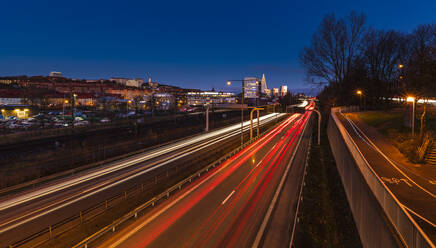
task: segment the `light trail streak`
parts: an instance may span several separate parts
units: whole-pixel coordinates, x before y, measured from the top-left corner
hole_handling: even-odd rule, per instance
[[[224,134],[228,132],[232,131],[234,135],[239,134],[238,128],[241,126],[235,124],[234,126],[226,128],[225,129],[216,131],[214,134],[210,133],[205,135],[200,138],[196,137],[185,142],[181,142],[171,145],[167,148],[156,150],[158,151],[153,151],[143,156],[121,163],[117,165],[102,169],[77,178],[72,179],[52,186],[47,187],[38,191],[29,193],[6,201],[0,202],[0,211],[4,210],[11,207],[21,204],[34,199],[54,193],[59,191],[94,179],[114,172],[159,156],[169,152],[174,151],[178,149],[207,139],[215,136]],[[272,115],[268,115],[263,119],[271,119]],[[245,122],[244,125],[248,130],[248,124],[246,124],[250,122]]]
[[[173,201],[161,211],[149,218],[134,229],[121,237],[109,247],[116,247],[153,220],[166,211],[176,203],[184,198],[195,189],[196,189],[201,185],[207,182],[209,183],[197,193],[195,197],[186,204],[169,219],[161,223],[148,234],[146,238],[138,247],[144,247],[151,242],[165,230],[203,198],[205,196],[214,189],[253,155],[285,128],[288,124],[298,117],[296,113],[264,136],[241,151],[225,162],[215,173],[210,175],[191,188],[188,192],[180,196]],[[230,167],[221,174],[218,173],[221,172],[235,161],[237,161]],[[243,153],[246,153],[241,159],[237,160]],[[209,181],[212,177],[216,177],[213,181]]]
[[[62,208],[96,194],[114,186],[115,186],[151,171],[157,168],[161,167],[182,157],[187,156],[197,151],[190,147],[190,152],[183,151],[180,156],[168,160],[153,167],[149,168],[141,168],[141,172],[135,172],[136,174],[131,175],[126,178],[122,179],[119,177],[114,180],[109,180],[113,182],[82,196],[79,195],[83,194],[83,191],[75,195],[64,198],[59,201],[55,203],[50,204],[39,209],[22,215],[17,218],[12,219],[0,224],[0,227],[4,227],[6,228],[0,229],[0,233],[3,233],[24,224]],[[46,192],[45,194],[37,194],[30,197],[26,199],[11,199],[12,203],[10,202],[3,202],[3,207],[1,210],[9,208],[14,206],[37,198],[45,195],[50,193]],[[201,144],[195,147],[200,147],[197,149],[202,149],[208,146],[219,142],[223,139],[228,138],[228,135],[226,136],[217,137],[214,140],[206,142],[206,144]],[[236,130],[231,135],[238,135],[240,131]],[[20,221],[21,220],[28,217],[28,216],[32,216],[30,218]],[[63,187],[60,187],[55,191],[63,189]],[[10,225],[9,224],[16,222],[14,223],[16,224]],[[72,199],[77,196],[79,198]],[[49,210],[42,212],[47,209]],[[48,209],[52,207],[55,208]],[[57,207],[53,207],[57,205]]]

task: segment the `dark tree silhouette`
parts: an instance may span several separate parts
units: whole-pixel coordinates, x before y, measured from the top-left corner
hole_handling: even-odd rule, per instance
[[[300,60],[306,70],[308,77],[313,78],[323,79],[329,83],[337,83],[341,84],[348,80],[353,66],[353,62],[360,53],[363,36],[365,29],[365,15],[352,12],[347,18],[337,18],[332,14],[326,15],[323,20],[317,31],[313,36],[310,46],[304,48],[300,55]]]

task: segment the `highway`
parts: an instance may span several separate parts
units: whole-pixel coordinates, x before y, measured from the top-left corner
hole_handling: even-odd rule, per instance
[[[169,198],[109,238],[99,243],[99,247],[201,247],[288,247],[290,233],[288,228],[295,216],[294,212],[303,173],[305,155],[307,150],[300,150],[301,146],[307,146],[309,139],[306,131],[312,111],[307,111],[303,114],[294,114],[268,133],[230,158],[219,166]]]
[[[124,159],[117,161],[61,179],[50,182],[32,189],[8,195],[0,198],[0,247],[8,245],[31,235],[71,215],[107,199],[139,182],[150,180],[154,177],[153,173],[164,168],[180,165],[189,166],[191,158],[195,156],[203,156],[222,146],[228,145],[240,138],[240,123],[231,126],[192,137],[170,144]],[[260,118],[262,125],[273,121],[284,114],[268,114]],[[245,121],[244,126],[244,131],[249,130],[249,121]]]
[[[348,132],[369,164],[378,176],[383,180],[386,185],[420,225],[434,241],[436,236],[436,213],[435,209],[436,203],[436,181],[435,174],[430,171],[426,174],[417,172],[404,158],[402,162],[398,157],[394,160],[390,155],[395,153],[399,154],[399,151],[392,151],[392,145],[384,144],[383,137],[377,137],[381,140],[372,139],[368,137],[359,125],[359,120],[353,119],[340,112],[337,116]]]

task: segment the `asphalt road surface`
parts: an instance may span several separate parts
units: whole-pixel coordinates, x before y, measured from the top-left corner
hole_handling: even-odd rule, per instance
[[[289,232],[281,232],[282,237],[277,237],[277,233],[270,230],[289,230],[289,224],[293,219],[296,201],[303,171],[305,152],[298,150],[300,144],[307,145],[309,138],[302,139],[309,122],[311,111],[307,111],[303,114],[294,114],[264,136],[194,182],[157,206],[132,224],[127,226],[106,240],[100,243],[100,247],[136,247],[243,247],[289,247]],[[283,242],[273,242],[278,240],[283,240]],[[277,222],[283,226],[276,226]],[[294,161],[300,166],[295,166]]]
[[[378,141],[370,139],[361,129],[358,122],[347,117],[343,113],[338,113],[338,117],[370,165],[391,191],[410,213],[419,224],[424,225],[426,231],[434,238],[436,234],[436,175],[429,174],[425,175],[414,172],[409,166],[391,158],[389,152],[377,145]]]
[[[137,183],[154,177],[154,172],[167,167],[179,165],[186,165],[190,163],[190,157],[199,155],[206,156],[221,146],[229,145],[240,137],[240,123],[225,128],[195,136],[124,159],[107,164],[103,166],[45,184],[33,189],[5,196],[0,199],[0,247],[4,247],[29,236],[55,223],[107,199],[127,189]],[[274,121],[284,114],[270,114],[260,118],[262,124]],[[244,131],[249,130],[249,121],[244,123]]]

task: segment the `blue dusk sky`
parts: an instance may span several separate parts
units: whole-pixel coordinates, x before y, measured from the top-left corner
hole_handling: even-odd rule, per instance
[[[256,1],[221,0],[183,1],[131,1],[127,0],[81,1],[16,0],[18,1],[0,1],[0,76],[21,75],[46,75],[51,71],[60,71],[67,77],[73,78],[94,79],[114,77],[152,77],[154,81],[190,88],[226,90],[225,82],[229,79],[240,79],[247,76],[261,76],[264,72],[270,89],[286,83],[291,90],[309,87],[304,81],[304,72],[298,60],[298,54],[304,46],[309,44],[311,38],[325,14],[334,12],[337,16],[344,16],[355,10],[366,14],[368,25],[382,29],[395,29],[410,32],[419,24],[436,22],[436,1],[371,0],[363,1],[299,1],[284,0]]]

